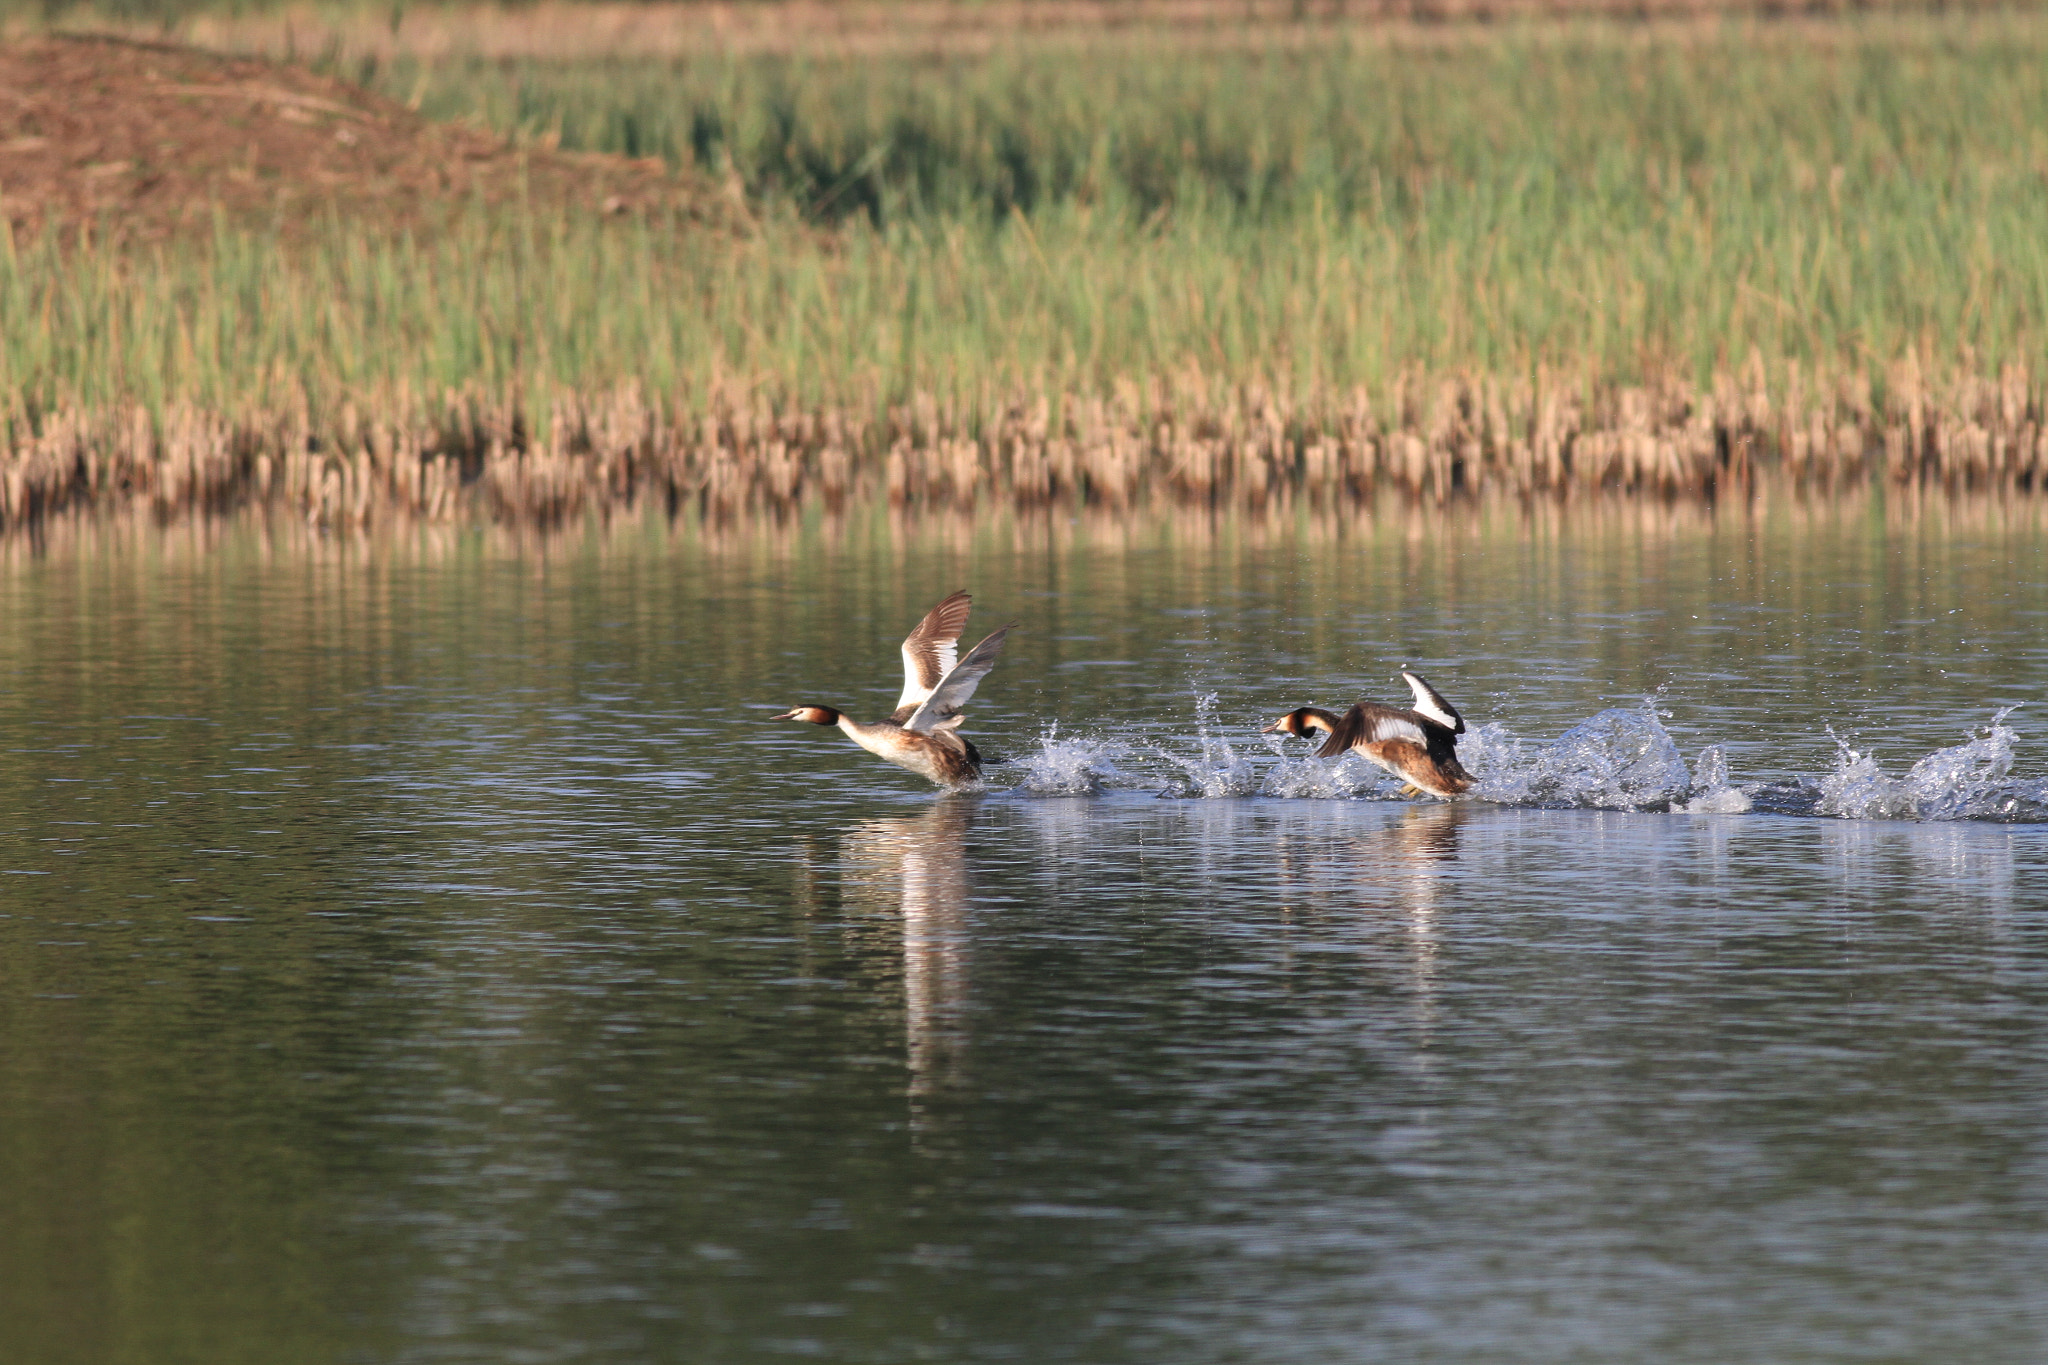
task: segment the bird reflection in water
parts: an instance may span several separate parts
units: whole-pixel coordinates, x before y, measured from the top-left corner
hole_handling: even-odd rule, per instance
[[[1280,832],[1278,870],[1289,900],[1324,917],[1332,916],[1365,936],[1361,944],[1367,962],[1406,978],[1413,1005],[1411,1061],[1417,1072],[1428,1074],[1437,1020],[1439,914],[1457,893],[1452,871],[1459,858],[1463,827],[1475,809],[1467,802],[1413,804],[1351,833],[1321,840],[1292,825]]]
[[[966,919],[970,886],[963,841],[980,803],[976,796],[947,796],[920,816],[865,821],[842,832],[840,846],[843,889],[850,909],[900,919],[911,1125],[914,1138],[928,1136],[934,1127],[930,1106],[936,1096],[962,1085],[966,1068],[971,980],[971,947]]]
[[[1411,807],[1363,850],[1363,861],[1370,865],[1375,863],[1397,874],[1389,880],[1401,895],[1408,918],[1418,975],[1427,973],[1433,983],[1437,947],[1436,918],[1447,888],[1442,864],[1454,863],[1458,856],[1462,826],[1473,808],[1465,802]]]
[[[1458,857],[1462,826],[1473,808],[1466,802],[1411,807],[1377,836],[1361,841],[1360,863],[1387,874],[1386,883],[1398,891],[1407,926],[1411,986],[1414,992],[1414,1064],[1419,1074],[1431,1074],[1438,1010],[1438,914],[1449,888],[1445,865],[1454,863]]]
[[[1314,900],[1328,899],[1402,910],[1418,923],[1432,918],[1446,890],[1443,866],[1458,860],[1462,826],[1474,811],[1470,802],[1411,804],[1375,828],[1345,834],[1333,839],[1319,838],[1295,821],[1278,831],[1277,864],[1282,884]]]

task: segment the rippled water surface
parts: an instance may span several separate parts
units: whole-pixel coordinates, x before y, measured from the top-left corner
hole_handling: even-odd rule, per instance
[[[882,523],[710,540],[650,524],[519,548],[483,535],[356,544],[260,534],[15,553],[0,569],[0,1357],[12,1362],[739,1361],[2039,1362],[2048,1346],[2048,546],[2029,520],[1858,514],[1365,523],[1347,530],[1170,527],[1111,540],[1057,524],[903,536]],[[898,690],[897,640],[955,586],[977,594],[971,632],[1020,623],[968,720],[991,765],[987,791],[944,796],[826,731],[762,719],[801,701],[883,715]],[[1401,699],[1398,666],[1418,666],[1464,711],[1482,800],[1408,802],[1374,770],[1257,733],[1291,706]]]

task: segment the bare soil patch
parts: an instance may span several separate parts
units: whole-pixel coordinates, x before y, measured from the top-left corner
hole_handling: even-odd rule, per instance
[[[717,199],[698,181],[658,161],[517,147],[475,128],[434,124],[392,101],[290,64],[108,37],[49,36],[0,43],[0,212],[18,236],[54,225],[148,240],[211,227],[217,211],[239,222],[272,222],[288,232],[331,211],[400,228],[432,223],[450,205],[477,198],[494,205],[517,199],[597,215],[676,209],[713,217]]]

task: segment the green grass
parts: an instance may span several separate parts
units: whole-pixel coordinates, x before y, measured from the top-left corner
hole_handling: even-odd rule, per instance
[[[553,208],[454,211],[446,230],[398,241],[337,222],[293,246],[242,231],[148,251],[21,242],[0,265],[0,387],[26,403],[188,400],[227,410],[303,386],[319,400],[474,386],[530,396],[632,380],[684,402],[735,384],[780,402],[880,404],[920,391],[990,404],[1016,393],[1066,395],[1183,373],[1335,391],[1412,372],[1525,372],[1540,364],[1598,380],[1671,370],[1701,380],[1760,356],[1874,370],[1910,351],[1973,368],[2048,357],[2048,16],[1846,21],[1797,29],[1645,30],[1603,25],[1486,30],[1460,39],[1397,44],[1363,38],[1206,52],[1155,34],[1088,48],[1041,40],[991,58],[728,58],[668,62],[379,64],[352,71],[440,116],[475,116],[516,135],[690,163],[742,182],[760,231],[741,240],[662,220],[620,225]]]
[[[351,74],[442,117],[474,116],[510,134],[558,134],[563,145],[735,170],[752,194],[829,220],[1001,222],[1011,214],[1088,203],[1141,220],[1160,211],[1200,211],[1267,225],[1321,212],[1401,227],[1438,216],[1474,194],[1545,230],[1577,199],[1632,226],[1716,207],[1736,211],[1730,228],[1780,228],[1840,166],[1843,202],[1891,217],[1902,182],[1967,196],[1981,173],[2040,174],[2048,151],[2047,27],[2038,16],[1970,20],[1880,19],[1778,30],[1745,22],[1714,30],[1637,30],[1609,24],[1463,29],[1457,37],[1391,40],[1360,30],[1247,38],[1245,47],[1203,51],[1160,33],[1080,43],[1019,38],[994,57],[729,57],[713,55],[681,62],[359,62]]]

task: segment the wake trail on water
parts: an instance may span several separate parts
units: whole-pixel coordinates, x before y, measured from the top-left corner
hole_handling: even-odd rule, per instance
[[[1735,782],[1722,744],[1709,744],[1688,765],[1652,697],[1636,708],[1606,708],[1549,742],[1522,738],[1495,721],[1462,736],[1458,756],[1477,781],[1469,798],[1507,806],[1727,815],[1758,813],[1870,820],[2048,822],[2048,779],[2014,779],[2015,731],[2005,723],[2013,708],[1999,710],[1982,732],[1929,754],[1897,778],[1884,772],[1874,757],[1836,736],[1835,766],[1822,776],[1743,784]],[[1062,735],[1054,725],[1041,738],[1037,751],[992,768],[990,783],[1035,796],[1090,795],[1112,790],[1147,790],[1175,799],[1281,798],[1403,801],[1399,781],[1353,752],[1331,759],[1290,755],[1282,735],[1263,735],[1233,743],[1216,720],[1218,700],[1214,693],[1197,698],[1193,741]]]

